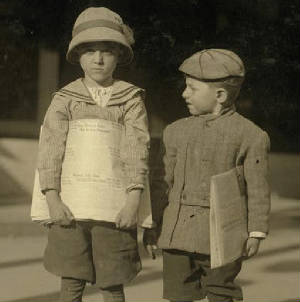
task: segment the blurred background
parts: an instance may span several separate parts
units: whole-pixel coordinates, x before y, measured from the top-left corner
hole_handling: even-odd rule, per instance
[[[116,75],[131,81],[147,90],[147,103],[153,132],[163,123],[168,123],[188,114],[181,97],[183,86],[182,76],[178,71],[178,67],[186,57],[203,48],[228,48],[238,53],[246,64],[247,76],[238,104],[238,110],[268,131],[272,139],[272,150],[298,152],[299,119],[299,0],[232,0],[228,1],[214,0],[150,0],[146,1],[130,0],[100,0],[96,1],[70,0],[0,0],[0,68],[1,72],[0,87],[1,109],[0,116],[1,136],[37,137],[39,126],[51,99],[51,94],[59,88],[81,75],[80,69],[66,62],[65,56],[75,19],[82,10],[90,6],[105,6],[119,13],[134,30],[136,42],[134,47],[135,57],[133,64],[118,71]]]
[[[152,141],[151,158],[155,153],[162,130],[168,123],[189,115],[181,96],[184,86],[183,78],[177,69],[183,60],[195,52],[207,48],[227,48],[238,53],[245,63],[247,74],[237,105],[238,111],[267,131],[271,138],[271,150],[270,161],[272,194],[274,207],[272,212],[274,232],[286,240],[290,238],[293,242],[285,242],[273,237],[281,247],[270,241],[270,252],[275,246],[279,252],[273,256],[281,255],[280,250],[293,252],[294,258],[287,260],[287,264],[277,267],[277,272],[298,272],[299,262],[295,253],[298,249],[299,211],[299,13],[299,0],[294,0],[100,0],[0,0],[0,229],[0,245],[6,245],[6,255],[0,254],[0,268],[16,269],[19,265],[41,264],[40,256],[26,263],[28,257],[43,252],[38,243],[38,251],[31,246],[27,246],[21,262],[19,254],[9,253],[18,249],[17,243],[6,238],[18,238],[23,245],[26,236],[35,242],[32,236],[45,236],[45,231],[30,222],[29,214],[34,173],[36,162],[39,129],[54,92],[66,84],[82,75],[79,67],[66,62],[65,56],[75,19],[82,10],[91,6],[105,6],[119,13],[125,22],[133,28],[136,42],[134,46],[135,59],[130,66],[120,68],[115,76],[130,81],[147,90],[146,105],[148,109]],[[268,272],[276,279],[276,267]],[[284,275],[286,280],[291,280],[291,275]],[[284,297],[294,298],[300,294]],[[33,293],[30,300],[35,302]]]
[[[165,125],[181,117],[189,115],[181,95],[184,88],[184,81],[178,67],[186,57],[203,48],[228,48],[238,53],[245,63],[247,73],[240,97],[237,101],[237,110],[267,131],[270,135],[272,152],[299,153],[299,0],[293,0],[183,0],[89,0],[0,0],[0,99],[1,103],[0,118],[0,198],[9,203],[21,200],[30,200],[39,129],[54,92],[66,84],[82,75],[79,66],[69,64],[64,58],[69,43],[74,22],[80,12],[89,6],[105,6],[119,13],[127,24],[133,28],[136,42],[134,46],[135,58],[131,65],[117,70],[116,77],[130,81],[147,90],[146,105],[148,109],[152,140],[152,154],[155,154],[158,139]]]

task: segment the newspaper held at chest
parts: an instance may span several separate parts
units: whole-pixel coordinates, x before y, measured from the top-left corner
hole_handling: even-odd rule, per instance
[[[125,131],[123,125],[112,121],[100,119],[84,119],[69,121],[69,129],[67,137],[64,159],[62,164],[61,181],[61,196],[62,200],[70,209],[76,220],[92,220],[114,222],[117,215],[124,206],[126,202],[127,195],[126,188],[126,177],[124,163],[121,155]],[[45,222],[50,221],[47,203],[44,195],[41,193],[39,181],[39,174],[36,170],[34,185],[31,212],[31,217],[33,221]],[[149,182],[147,179],[141,198],[137,219],[140,226],[145,227],[153,227],[149,186]]]

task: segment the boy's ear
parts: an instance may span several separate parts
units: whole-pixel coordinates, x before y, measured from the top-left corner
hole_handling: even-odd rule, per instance
[[[222,105],[223,104],[227,101],[228,95],[228,93],[226,89],[222,88],[217,88],[216,93],[217,102]]]

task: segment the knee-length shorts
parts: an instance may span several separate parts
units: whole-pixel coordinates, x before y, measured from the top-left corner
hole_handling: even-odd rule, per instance
[[[47,271],[59,276],[85,280],[103,288],[126,283],[133,279],[141,269],[141,263],[138,251],[137,238],[137,230],[125,230],[117,229],[114,223],[105,222],[77,221],[72,225],[67,227],[55,225],[51,226],[48,233],[48,243],[45,251],[44,260],[44,265]]]

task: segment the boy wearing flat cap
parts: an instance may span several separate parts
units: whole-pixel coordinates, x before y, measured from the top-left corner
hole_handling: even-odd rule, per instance
[[[160,169],[155,170],[152,186],[153,214],[157,223],[162,225],[157,245],[163,249],[163,262],[164,298],[173,301],[194,301],[207,297],[210,302],[230,302],[243,299],[241,288],[233,282],[241,269],[242,258],[215,269],[211,269],[210,256],[210,187],[211,177],[236,168],[243,171],[246,188],[247,202],[248,238],[245,244],[244,259],[252,257],[257,253],[261,239],[265,238],[268,232],[268,219],[270,208],[270,195],[267,177],[268,171],[267,155],[270,145],[268,134],[235,111],[234,103],[239,93],[245,74],[243,62],[234,52],[222,49],[208,49],[196,53],[182,63],[179,70],[185,74],[186,87],[182,95],[192,116],[177,121],[166,127],[163,134],[163,162]],[[149,230],[144,232],[144,244],[150,249],[155,247],[155,231]],[[231,201],[222,199],[223,204]]]

